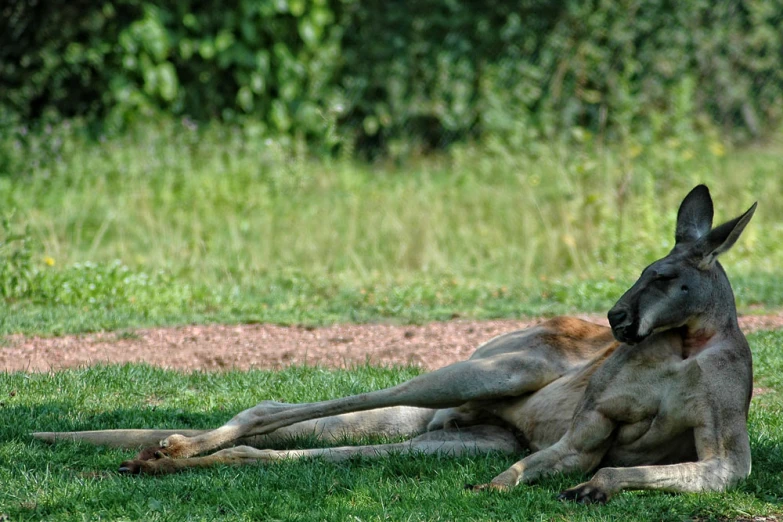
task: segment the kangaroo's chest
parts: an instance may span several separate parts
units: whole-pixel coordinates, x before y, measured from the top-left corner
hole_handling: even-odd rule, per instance
[[[584,400],[586,406],[597,411],[614,423],[615,429],[609,450],[605,460],[613,465],[638,465],[673,460],[682,460],[693,452],[693,441],[692,432],[702,389],[697,381],[702,377],[697,364],[694,360],[684,360],[677,354],[664,355],[652,360],[641,357],[624,361],[605,375],[596,374],[595,379],[605,378],[606,382],[596,389],[586,389]]]

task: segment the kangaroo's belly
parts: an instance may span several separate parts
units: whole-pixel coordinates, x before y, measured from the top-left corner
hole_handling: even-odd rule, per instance
[[[672,463],[696,460],[693,430],[683,424],[675,411],[645,409],[641,404],[635,404],[641,407],[636,411],[637,419],[612,419],[618,424],[601,466],[631,466]],[[584,395],[586,382],[569,376],[564,376],[532,394],[506,401],[497,405],[493,413],[518,430],[524,438],[531,451],[538,451],[554,444],[568,431],[577,408]]]
[[[535,392],[497,404],[493,413],[515,428],[523,437],[532,451],[536,451],[550,446],[559,440],[569,428],[577,406],[583,396],[586,385],[586,380],[574,375],[566,375],[552,382]]]

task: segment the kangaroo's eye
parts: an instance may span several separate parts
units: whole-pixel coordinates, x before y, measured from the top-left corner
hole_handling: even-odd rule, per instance
[[[682,285],[681,288],[682,292],[688,292],[689,290],[688,286],[686,285]]]

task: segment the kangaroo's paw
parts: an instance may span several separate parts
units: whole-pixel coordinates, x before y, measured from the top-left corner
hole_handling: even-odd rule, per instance
[[[604,504],[610,499],[610,494],[598,487],[587,482],[564,491],[558,495],[558,499],[574,501],[585,504],[590,504],[595,503],[600,504]]]
[[[137,459],[125,461],[121,463],[118,471],[122,474],[133,475],[143,474],[152,475],[162,475],[174,473],[179,469],[175,460],[162,456],[152,460],[143,460]]]
[[[160,475],[174,473],[181,467],[177,465],[174,459],[178,457],[184,457],[182,449],[182,442],[186,437],[179,435],[173,435],[160,442],[160,445],[143,449],[137,455],[135,459],[125,461],[121,463],[118,471],[123,474],[139,474]]]
[[[153,456],[156,452],[160,453],[163,457],[174,458],[186,458],[191,456],[194,454],[191,448],[192,445],[187,437],[178,434],[174,434],[159,442],[159,447],[146,449],[140,453],[138,458],[142,460],[150,460],[142,458],[143,453],[149,454],[151,451]]]
[[[145,461],[149,461],[164,458],[170,458],[170,456],[166,450],[166,449],[160,446],[155,446],[143,449],[139,452],[134,460]]]

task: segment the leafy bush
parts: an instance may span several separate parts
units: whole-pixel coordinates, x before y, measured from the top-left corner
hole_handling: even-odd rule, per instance
[[[779,123],[783,112],[783,0],[698,0],[676,4],[663,0],[639,0],[578,2],[433,0],[367,1],[347,0],[177,1],[112,0],[100,3],[59,0],[50,2],[19,2],[5,8],[0,60],[0,123],[80,116],[117,128],[161,111],[197,121],[216,119],[245,122],[256,134],[302,137],[331,149],[338,142],[368,150],[405,152],[410,146],[441,147],[460,139],[499,136],[513,145],[524,146],[539,137],[550,138],[579,127],[609,138],[666,134],[674,127],[702,129],[718,125],[739,139],[755,138]]]

